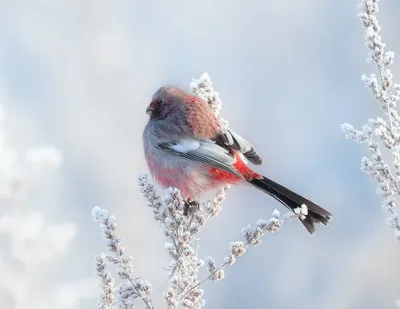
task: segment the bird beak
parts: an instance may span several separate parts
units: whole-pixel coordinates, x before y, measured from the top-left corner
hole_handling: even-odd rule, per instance
[[[150,105],[146,110],[146,114],[151,115],[153,111],[153,109]]]

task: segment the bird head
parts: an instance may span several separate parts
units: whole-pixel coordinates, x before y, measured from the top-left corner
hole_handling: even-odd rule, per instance
[[[165,116],[180,104],[182,99],[186,94],[184,91],[174,86],[163,86],[156,91],[153,96],[151,102],[147,108],[145,113],[149,114],[151,119],[160,119],[165,118]]]

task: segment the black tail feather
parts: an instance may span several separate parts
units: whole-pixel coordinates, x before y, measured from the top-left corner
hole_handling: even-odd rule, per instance
[[[326,210],[311,201],[281,185],[265,177],[260,179],[256,179],[248,180],[248,182],[252,184],[259,189],[263,191],[277,200],[292,211],[296,208],[301,207],[304,203],[308,209],[308,214],[304,220],[300,220],[301,222],[310,234],[315,234],[315,223],[321,223],[327,226],[332,217],[332,215]]]

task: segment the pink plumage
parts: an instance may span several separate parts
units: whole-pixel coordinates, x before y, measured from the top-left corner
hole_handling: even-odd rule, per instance
[[[251,184],[274,198],[287,207],[292,210],[304,204],[308,206],[308,214],[302,223],[310,233],[315,233],[314,223],[321,223],[327,225],[331,218],[331,214],[316,204],[268,178],[257,173],[250,168],[244,158],[253,164],[260,165],[262,161],[261,157],[250,143],[229,128],[222,128],[219,121],[207,103],[199,97],[172,86],[166,86],[160,88],[153,96],[152,100],[146,111],[151,116],[143,134],[143,140],[145,155],[150,171],[155,179],[164,187],[175,187],[180,189],[185,198],[199,198],[204,191],[217,188],[223,185],[244,182]]]

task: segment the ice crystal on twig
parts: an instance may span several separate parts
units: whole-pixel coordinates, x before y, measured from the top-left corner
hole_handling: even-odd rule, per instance
[[[394,59],[394,52],[390,51],[385,52],[385,45],[380,34],[381,28],[375,15],[378,11],[378,0],[362,0],[359,4],[360,12],[357,16],[361,21],[365,28],[365,45],[370,51],[367,60],[376,64],[378,75],[374,74],[367,75],[363,74],[361,78],[366,87],[370,88],[372,94],[382,109],[386,119],[378,118],[368,120],[368,124],[362,126],[361,130],[357,130],[351,125],[347,123],[340,125],[347,139],[352,139],[358,143],[366,145],[371,153],[371,158],[363,157],[361,160],[361,170],[370,175],[378,184],[377,192],[383,199],[383,205],[388,213],[388,217],[387,222],[394,231],[397,239],[400,240],[400,214],[399,210],[395,205],[395,197],[400,194],[400,118],[395,108],[397,102],[400,98],[400,84],[393,83],[393,74],[389,68],[392,64]],[[391,153],[392,159],[387,158],[385,161],[381,148],[384,147]],[[392,164],[388,164],[386,160],[392,160]]]
[[[102,309],[114,308],[114,295],[115,291],[113,287],[113,280],[110,275],[104,271],[107,262],[116,265],[118,277],[123,281],[118,288],[119,298],[118,304],[119,308],[130,308],[125,305],[132,303],[136,298],[140,297],[145,305],[146,309],[152,309],[151,292],[150,288],[151,286],[147,281],[139,280],[133,276],[133,272],[132,257],[125,257],[124,250],[120,243],[124,240],[116,233],[117,225],[115,217],[105,210],[97,206],[92,209],[93,220],[99,222],[102,230],[106,248],[106,253],[96,258],[96,269],[101,282],[102,292],[98,307]],[[126,286],[128,283],[133,293],[127,293]]]

